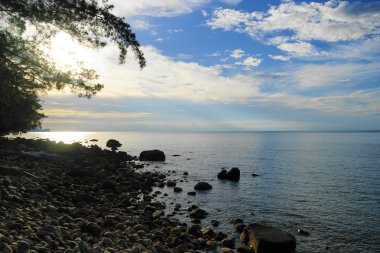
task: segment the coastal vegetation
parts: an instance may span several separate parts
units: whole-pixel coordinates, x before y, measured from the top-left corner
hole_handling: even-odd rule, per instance
[[[67,88],[79,96],[89,98],[101,90],[104,85],[97,82],[99,76],[94,70],[80,66],[79,70],[59,68],[48,55],[45,49],[49,47],[52,38],[59,32],[65,32],[85,46],[96,48],[101,48],[110,43],[116,44],[119,50],[119,63],[125,63],[127,51],[132,51],[141,69],[146,65],[144,55],[137,40],[128,23],[122,18],[117,16],[112,13],[113,6],[104,1],[100,4],[94,0],[44,0],[14,1],[0,0],[0,130],[0,135],[23,132],[40,126],[40,120],[46,116],[42,113],[42,107],[39,95],[53,89],[61,90]]]

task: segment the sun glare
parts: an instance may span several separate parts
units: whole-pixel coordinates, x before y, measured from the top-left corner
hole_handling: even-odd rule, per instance
[[[86,138],[88,137],[89,133],[85,132],[42,132],[37,135],[41,138],[46,138],[52,140],[52,141],[61,142],[68,144],[76,142],[85,142]]]
[[[50,49],[49,54],[58,67],[63,68],[79,69],[78,61],[84,58],[83,50],[81,50],[81,46],[73,40],[69,35],[62,33],[58,33],[52,40]]]

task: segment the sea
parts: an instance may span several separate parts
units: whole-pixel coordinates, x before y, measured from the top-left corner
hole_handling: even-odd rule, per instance
[[[156,189],[169,196],[158,195],[157,199],[167,204],[167,213],[172,213],[175,203],[180,203],[184,209],[194,204],[206,210],[210,214],[202,222],[202,226],[209,226],[212,219],[220,221],[220,225],[214,230],[223,232],[237,238],[232,221],[240,217],[246,223],[261,223],[278,227],[296,236],[297,244],[296,252],[319,253],[319,252],[350,253],[366,252],[371,253],[380,252],[380,132],[40,132],[34,132],[21,135],[27,138],[45,138],[66,143],[79,142],[85,145],[98,145],[104,149],[107,140],[112,138],[122,142],[121,150],[137,156],[144,150],[159,149],[166,153],[166,161],[150,163],[143,169],[163,172],[171,179],[177,180],[177,186],[183,188],[183,193],[174,193],[172,188]],[[241,172],[240,182],[218,180],[217,175],[222,168],[230,169],[237,166]],[[198,181],[205,181],[214,186],[212,190],[192,196],[187,195]],[[185,210],[172,218],[190,223]],[[310,234],[306,236],[297,233],[300,228]],[[183,172],[188,172],[189,176],[184,176]],[[90,142],[95,138],[98,142]],[[260,176],[253,177],[253,173]]]

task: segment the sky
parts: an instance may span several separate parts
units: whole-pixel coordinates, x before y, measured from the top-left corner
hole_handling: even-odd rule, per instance
[[[85,48],[65,34],[59,33],[52,42],[51,55],[60,66],[80,60],[88,67],[96,69],[105,88],[92,99],[79,98],[69,92],[53,91],[42,97],[45,114],[49,117],[43,120],[43,128],[60,131],[247,131],[380,130],[380,1],[334,1],[216,0],[173,0],[157,1],[145,0],[133,1],[109,0],[114,6],[114,13],[125,18],[136,34],[147,61],[147,66],[141,70],[130,51],[126,64],[118,65],[118,50],[112,43],[99,50]]]

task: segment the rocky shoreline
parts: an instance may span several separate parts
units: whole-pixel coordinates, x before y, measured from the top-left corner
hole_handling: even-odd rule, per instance
[[[29,140],[17,138],[12,140],[1,138],[0,147],[0,202],[0,251],[5,253],[10,252],[141,252],[176,252],[216,250],[218,243],[202,233],[200,226],[183,224],[166,217],[164,213],[165,203],[152,201],[152,187],[163,183],[166,175],[150,172],[137,172],[134,158],[125,153],[102,150],[96,146],[87,149],[79,144],[68,145],[44,140]]]
[[[47,140],[14,139],[0,138],[0,252],[8,253],[89,252],[99,253],[114,252],[234,252],[235,238],[226,238],[226,231],[216,232],[211,227],[202,227],[196,224],[187,224],[172,218],[172,214],[165,214],[166,203],[153,198],[160,192],[153,192],[153,187],[167,185],[166,175],[158,172],[142,171],[137,157],[132,157],[125,152],[104,150],[95,145],[85,147],[78,143],[71,144],[57,143]],[[198,220],[207,215],[204,210],[194,205],[184,209],[178,203],[177,210],[187,211],[190,217]],[[238,252],[255,252],[251,247],[242,246],[237,249]],[[237,226],[240,234],[243,230],[245,225]]]

